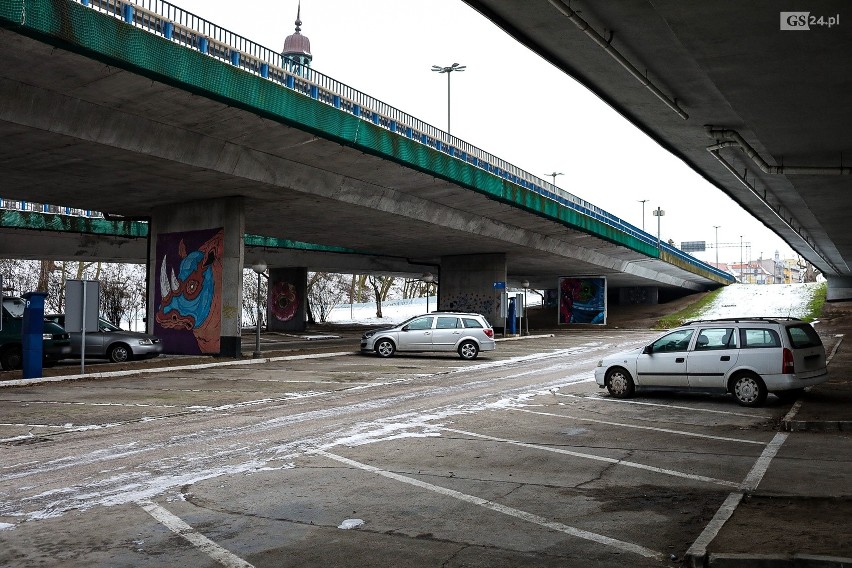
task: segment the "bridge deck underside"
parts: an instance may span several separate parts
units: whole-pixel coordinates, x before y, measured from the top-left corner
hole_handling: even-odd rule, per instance
[[[434,176],[229,105],[0,28],[5,63],[0,72],[0,135],[5,143],[0,159],[4,198],[64,205],[133,217],[149,215],[154,207],[238,195],[245,199],[247,233],[343,247],[382,257],[407,259],[417,263],[438,263],[443,255],[506,253],[510,279],[530,279],[535,286],[551,286],[558,275],[606,275],[613,286],[653,285],[702,289],[714,283],[706,278],[535,214]],[[13,247],[27,247],[26,238],[18,238]],[[315,264],[331,268],[328,256]]]

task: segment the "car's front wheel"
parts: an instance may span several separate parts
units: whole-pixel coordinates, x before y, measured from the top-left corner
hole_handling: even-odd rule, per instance
[[[20,345],[10,345],[0,351],[0,366],[4,370],[15,370],[21,368],[22,364],[22,349]]]
[[[123,363],[132,359],[132,353],[129,347],[123,344],[116,344],[110,348],[108,355],[111,362],[116,363]]]
[[[767,390],[765,385],[759,376],[752,374],[743,374],[732,380],[730,390],[740,405],[750,407],[756,407],[761,405],[765,402],[767,395]]]
[[[387,358],[393,356],[396,350],[395,344],[389,339],[381,339],[375,343],[375,351],[380,357]]]
[[[606,372],[605,379],[605,384],[612,397],[619,398],[631,398],[635,393],[635,386],[632,378],[630,374],[627,370],[620,367],[613,367]]]
[[[479,349],[476,343],[472,341],[466,341],[460,345],[458,349],[459,356],[463,359],[468,360],[472,360],[477,358],[479,351]]]

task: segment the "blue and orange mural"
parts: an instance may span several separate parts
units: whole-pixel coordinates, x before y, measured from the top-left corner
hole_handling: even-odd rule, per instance
[[[599,324],[606,325],[606,279],[601,277],[594,278],[584,277],[577,278],[563,277],[559,279],[559,295],[558,324],[576,323]]]
[[[161,338],[167,353],[193,354],[216,354],[220,352],[224,228],[159,234],[157,240],[158,277],[155,281],[155,297],[159,303],[156,307],[154,327],[154,333]]]

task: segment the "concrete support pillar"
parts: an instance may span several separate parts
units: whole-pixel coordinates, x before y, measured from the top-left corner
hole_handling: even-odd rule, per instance
[[[638,286],[636,287],[626,287],[618,289],[619,295],[619,304],[623,305],[648,304],[655,305],[659,303],[659,288],[652,286]]]
[[[852,277],[842,276],[827,276],[827,301],[842,301],[852,299]]]
[[[505,286],[507,276],[506,257],[504,253],[491,254],[450,256],[442,257],[439,278],[439,295],[438,299],[439,309],[479,313],[485,316],[492,325],[503,328],[503,320],[500,316],[500,300],[505,289],[499,285]]]
[[[267,303],[267,315],[268,329],[272,331],[306,331],[307,276],[307,268],[299,267],[295,268],[270,268],[269,289]]]
[[[153,322],[153,332],[163,340],[164,352],[176,354],[204,354],[238,357],[241,353],[240,343],[242,308],[242,274],[244,263],[243,238],[245,227],[243,202],[241,198],[225,198],[191,202],[154,209],[151,225],[153,266],[150,271],[148,311],[149,322]]]

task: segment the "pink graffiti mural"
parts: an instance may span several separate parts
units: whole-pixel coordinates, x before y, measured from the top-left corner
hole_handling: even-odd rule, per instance
[[[288,321],[292,319],[298,311],[300,300],[296,286],[288,282],[278,281],[269,289],[269,302],[270,310],[273,316],[280,321]]]

